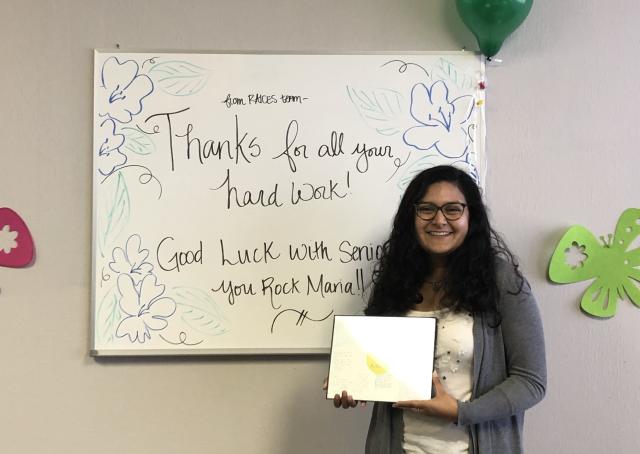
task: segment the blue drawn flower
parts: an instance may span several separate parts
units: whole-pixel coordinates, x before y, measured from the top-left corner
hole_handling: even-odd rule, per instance
[[[152,93],[153,89],[153,83],[149,77],[139,73],[139,67],[137,62],[130,60],[120,63],[117,57],[112,56],[107,59],[102,66],[101,79],[102,84],[101,87],[105,90],[108,97],[108,108],[106,112],[100,112],[99,116],[106,116],[120,123],[129,123],[134,115],[138,115],[143,109],[142,100]]]
[[[471,140],[465,124],[471,116],[474,107],[473,96],[469,95],[460,96],[452,100],[449,99],[450,94],[446,83],[442,80],[438,80],[429,87],[421,83],[415,85],[412,89],[410,111],[412,117],[420,124],[406,130],[403,137],[406,144],[420,150],[426,151],[433,148],[440,154],[448,158],[461,158],[467,151]]]
[[[139,291],[135,287],[132,277],[126,273],[118,276],[117,286],[122,296],[119,302],[121,310],[127,315],[119,324],[115,332],[118,338],[128,337],[130,342],[137,342],[142,343],[151,338],[150,331],[162,331],[168,324],[167,318],[171,317],[176,312],[176,304],[174,300],[167,297],[163,297],[165,286],[156,284],[156,276],[148,275],[142,280]]]
[[[114,248],[112,254],[113,259],[109,264],[109,268],[115,272],[121,274],[128,274],[132,279],[136,288],[145,277],[151,273],[153,269],[153,265],[146,261],[150,250],[141,248],[141,239],[139,235],[131,235],[126,243],[125,249],[118,247]]]
[[[127,156],[120,151],[120,147],[123,145],[125,138],[123,134],[116,134],[114,120],[106,119],[99,125],[100,131],[98,136],[101,140],[98,150],[98,159],[97,164],[99,173],[104,176],[110,175],[118,167],[125,164],[127,160]]]

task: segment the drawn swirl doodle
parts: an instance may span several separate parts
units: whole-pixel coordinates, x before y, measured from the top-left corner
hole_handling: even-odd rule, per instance
[[[198,345],[204,341],[202,340],[201,340],[197,342],[188,342],[187,337],[187,333],[183,331],[182,330],[179,334],[178,340],[176,341],[171,341],[166,338],[160,334],[159,337],[160,337],[166,342],[173,345],[180,345],[193,346]]]
[[[116,169],[117,170],[121,170],[127,168],[140,168],[145,170],[138,176],[138,180],[141,184],[145,185],[149,183],[153,180],[155,180],[159,187],[159,193],[157,198],[160,199],[162,195],[162,185],[159,180],[155,177],[150,169],[144,166],[140,165],[125,165]],[[100,183],[101,184],[105,182],[113,173],[104,178]]]
[[[315,322],[321,322],[327,319],[333,314],[333,310],[323,318],[319,319],[314,319],[308,316],[309,311],[305,310],[290,309],[286,309],[279,312],[274,318],[272,322],[271,329],[271,333],[275,332],[274,331],[275,324],[278,318],[282,315],[288,312],[292,312],[299,315],[296,321],[296,326],[301,326],[305,320],[309,320]]]
[[[105,274],[104,267],[102,267],[101,272],[101,278],[100,287],[102,287],[103,283],[108,282],[111,278],[110,274],[108,272],[106,273]]]
[[[149,63],[153,65],[157,62],[156,61],[155,59],[159,57],[157,56],[155,56],[146,60],[142,63],[141,68],[144,68],[145,64]]]
[[[398,70],[399,73],[403,73],[407,70],[409,66],[414,66],[422,70],[426,74],[428,78],[432,78],[431,77],[429,73],[425,68],[418,64],[409,62],[405,62],[401,60],[397,59],[395,59],[387,62],[381,65],[381,67],[383,67],[389,64],[394,63],[399,63],[401,64]]]
[[[411,155],[409,152],[404,162],[398,157],[395,158],[393,162],[395,169],[392,175],[386,180],[385,179],[385,183],[390,181],[396,174],[399,169],[407,163]]]
[[[158,125],[154,125],[153,128],[153,132],[146,131],[141,128],[140,125],[136,124],[136,129],[142,133],[148,135],[152,135],[159,134],[160,132],[160,126]]]

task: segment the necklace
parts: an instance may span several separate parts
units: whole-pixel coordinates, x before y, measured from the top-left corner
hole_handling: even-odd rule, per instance
[[[433,291],[437,292],[437,291],[441,290],[444,284],[444,281],[425,281],[425,283],[430,285],[431,286]]]

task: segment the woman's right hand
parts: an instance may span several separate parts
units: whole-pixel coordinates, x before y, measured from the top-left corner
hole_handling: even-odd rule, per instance
[[[352,396],[348,394],[346,390],[343,390],[341,395],[336,393],[333,399],[333,403],[336,408],[340,408],[341,407],[345,409],[350,408],[356,407],[359,401],[354,400]]]
[[[358,401],[353,399],[353,398],[346,390],[342,390],[342,394],[335,394],[333,401],[334,407],[339,408],[341,407],[345,409],[350,408],[356,407],[358,405]],[[327,392],[328,386],[328,377],[323,384],[323,390]],[[360,401],[361,406],[366,406],[366,402]]]

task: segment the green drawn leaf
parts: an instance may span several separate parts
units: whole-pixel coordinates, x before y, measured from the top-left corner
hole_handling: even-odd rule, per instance
[[[169,61],[156,64],[149,71],[149,75],[157,86],[166,93],[175,96],[188,96],[197,93],[205,87],[208,81],[210,73],[207,69],[200,67],[185,61]]]
[[[130,218],[130,199],[125,180],[121,172],[118,173],[116,178],[110,177],[102,183],[108,185],[105,189],[101,188],[97,223],[98,225],[98,242],[101,254],[103,258],[113,242],[123,230]]]
[[[215,302],[207,293],[199,289],[186,287],[178,287],[171,289],[168,296],[176,302],[179,315],[183,322],[198,332],[209,335],[219,335],[223,334],[229,330],[229,322],[219,311]]]
[[[388,89],[378,89],[364,90],[351,87],[347,87],[347,91],[350,99],[367,126],[377,131],[379,134],[387,136],[396,134],[403,130],[403,118],[405,111],[405,100],[402,94],[396,91]]]
[[[126,137],[122,148],[127,151],[140,155],[148,155],[154,151],[155,151],[155,145],[150,136],[135,128],[127,127],[121,129],[121,133]]]
[[[436,80],[440,79],[449,81],[461,89],[467,89],[475,87],[479,81],[474,79],[474,77],[455,65],[455,64],[441,57],[432,69],[432,79]]]
[[[96,320],[97,326],[96,333],[97,337],[100,342],[111,342],[114,338],[115,333],[118,325],[122,319],[122,314],[119,305],[119,293],[116,286],[113,286],[106,294],[101,301],[98,308]]]
[[[421,156],[407,167],[397,182],[398,188],[404,191],[409,184],[415,177],[420,172],[428,168],[434,167],[443,163],[443,156],[436,154],[426,154],[428,155]]]
[[[463,160],[453,158],[447,158],[437,153],[428,153],[430,154],[421,155],[406,167],[403,174],[398,178],[397,183],[398,188],[404,191],[409,184],[415,177],[419,173],[425,169],[441,165],[451,165],[464,171],[470,175],[478,183],[478,172],[476,167],[472,164]]]

